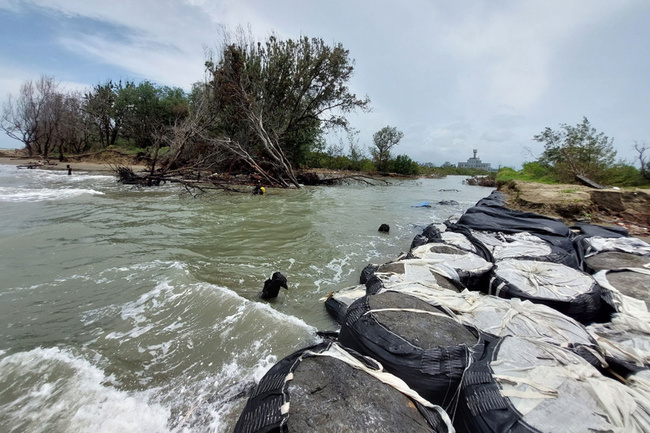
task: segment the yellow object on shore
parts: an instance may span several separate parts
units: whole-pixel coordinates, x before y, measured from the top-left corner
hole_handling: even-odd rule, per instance
[[[266,193],[265,187],[261,187],[260,189],[263,195]]]

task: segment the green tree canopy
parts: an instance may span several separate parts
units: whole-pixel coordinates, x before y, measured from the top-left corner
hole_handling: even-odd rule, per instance
[[[376,149],[372,149],[372,154],[378,170],[383,171],[387,170],[391,155],[390,151],[402,139],[404,134],[395,127],[386,126],[378,131],[373,135],[373,141]]]
[[[565,181],[573,181],[576,175],[582,175],[597,181],[601,180],[607,170],[614,165],[616,153],[613,147],[613,141],[602,133],[598,133],[591,125],[585,116],[582,122],[575,126],[561,124],[560,129],[556,131],[548,127],[540,134],[534,136],[534,140],[544,144],[544,151],[539,161],[550,166],[558,180]]]
[[[275,171],[288,176],[293,183],[297,184],[291,168],[305,161],[311,149],[315,146],[322,131],[330,127],[349,127],[345,115],[357,109],[367,110],[369,103],[368,97],[360,99],[348,89],[348,83],[354,71],[353,61],[349,59],[349,52],[339,44],[328,46],[322,39],[303,37],[297,40],[290,39],[282,40],[272,35],[263,43],[254,43],[251,39],[241,38],[238,42],[226,44],[218,60],[209,59],[205,64],[211,77],[209,94],[213,95],[217,112],[216,132],[224,135],[231,141],[222,141],[226,147],[248,164],[257,170],[261,164],[268,164]]]

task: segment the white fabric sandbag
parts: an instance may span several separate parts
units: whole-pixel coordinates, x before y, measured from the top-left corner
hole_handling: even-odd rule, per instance
[[[445,266],[450,267],[455,270],[462,285],[471,290],[477,290],[481,291],[486,290],[488,273],[493,267],[492,263],[473,253],[461,249],[451,245],[431,243],[414,248],[411,252],[415,258],[411,259],[411,263],[416,264],[421,263],[436,269]]]
[[[637,315],[621,314],[615,314],[609,323],[595,323],[588,326],[587,330],[592,334],[607,357],[612,358],[629,367],[644,368],[650,367],[650,314],[646,313],[637,312]]]
[[[604,376],[595,368],[580,357],[562,348],[535,340],[515,337],[506,337],[487,351],[485,357],[468,368],[459,404],[462,421],[469,431],[476,425],[503,425],[505,421],[509,425],[526,426],[520,431],[533,431],[542,433],[595,431],[621,433],[638,433],[650,431],[650,414],[645,406],[638,404],[638,393],[618,382]]]
[[[601,289],[593,277],[579,270],[557,263],[528,260],[507,259],[497,263],[492,272],[489,288],[489,294],[509,299],[514,298],[526,299],[536,303],[544,304],[583,323],[591,323],[600,314]]]
[[[584,250],[584,257],[587,258],[602,252],[613,251],[625,252],[626,253],[646,256],[650,256],[650,244],[647,243],[637,238],[631,237],[608,238],[604,237],[595,236],[591,237],[588,237],[581,240]]]

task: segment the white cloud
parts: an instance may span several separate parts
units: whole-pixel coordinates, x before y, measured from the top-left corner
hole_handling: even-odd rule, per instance
[[[479,2],[480,7],[470,10],[457,21],[449,21],[445,27],[445,43],[449,53],[455,60],[466,64],[465,89],[466,97],[484,98],[487,106],[507,105],[519,110],[528,109],[537,102],[550,86],[550,70],[556,60],[555,55],[560,49],[577,32],[604,21],[614,13],[616,9],[624,8],[629,1],[613,2],[582,0],[568,2],[561,0],[539,2],[506,2],[502,8],[495,7],[494,2]]]
[[[351,116],[352,125],[360,129],[361,143],[372,146],[372,133],[388,124],[406,132],[397,150],[419,160],[437,162],[464,160],[474,147],[484,154],[484,148],[502,154],[505,163],[522,161],[521,147],[530,144],[532,136],[547,126],[580,121],[581,115],[588,115],[596,127],[617,138],[648,140],[644,119],[650,114],[642,96],[650,92],[647,82],[648,58],[641,43],[633,51],[628,46],[594,42],[596,36],[616,32],[619,41],[630,40],[621,29],[629,29],[629,22],[636,20],[635,40],[648,40],[644,15],[650,17],[650,5],[644,0],[575,0],[568,2],[561,0],[442,2],[415,0],[406,4],[386,0],[349,2],[333,0],[326,4],[296,0],[261,1],[245,0],[115,0],[108,2],[84,0],[0,0],[0,8],[9,11],[38,9],[75,26],[57,25],[55,40],[63,51],[83,56],[88,62],[120,68],[125,73],[184,88],[203,77],[204,46],[216,47],[219,37],[219,24],[250,26],[257,37],[263,38],[273,30],[282,37],[319,36],[329,43],[341,41],[357,64],[351,86],[358,95],[370,95],[374,112]],[[16,89],[21,81],[52,71],[34,71],[32,65],[14,63],[14,69],[3,59],[7,72],[0,71],[0,98],[4,87]],[[615,50],[624,69],[601,70],[597,65]],[[635,92],[604,91],[610,82],[613,71],[621,89]],[[89,77],[89,85],[105,78],[123,77]],[[84,77],[71,75],[69,79],[82,82]],[[597,117],[590,114],[597,105]]]

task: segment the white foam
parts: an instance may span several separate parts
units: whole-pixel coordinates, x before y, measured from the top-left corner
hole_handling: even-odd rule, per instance
[[[63,188],[56,189],[48,188],[40,188],[36,189],[26,188],[0,187],[0,201],[11,202],[34,202],[43,201],[62,200],[76,197],[84,194],[97,195],[103,195],[104,193],[93,189]]]
[[[271,320],[281,322],[289,323],[312,333],[316,333],[317,329],[311,325],[309,325],[300,318],[277,311],[267,303],[255,302],[248,300],[242,297],[235,292],[225,287],[207,283],[197,283],[196,286],[200,288],[216,290],[230,297],[236,298],[236,299],[243,304],[238,309],[247,310],[252,308],[261,312],[266,316],[268,316],[265,321]]]
[[[262,315],[258,322],[263,324],[274,323],[273,329],[278,329],[280,324],[303,330],[307,334],[315,334],[317,329],[300,318],[280,312],[267,303],[249,301],[228,288],[204,282],[185,285],[175,286],[167,280],[158,284],[151,290],[140,296],[137,300],[128,302],[120,306],[107,306],[103,311],[112,313],[118,308],[121,319],[129,325],[128,329],[121,331],[112,331],[103,338],[110,340],[117,340],[121,344],[151,332],[158,334],[169,331],[169,333],[178,334],[188,325],[180,319],[173,322],[170,329],[169,317],[162,319],[164,323],[153,317],[176,308],[180,304],[194,302],[189,299],[198,293],[202,296],[226,296],[225,302],[230,301],[235,311],[223,317],[215,317],[214,329],[220,332],[221,337],[226,338],[236,326],[241,326],[241,321],[246,321],[257,315]],[[102,311],[96,310],[84,316],[85,324],[93,323]]]
[[[70,431],[108,433],[134,431],[150,433],[169,432],[167,424],[171,412],[160,404],[152,403],[148,392],[128,392],[119,390],[108,384],[111,380],[101,370],[82,357],[74,354],[68,349],[54,348],[37,348],[30,351],[13,354],[0,360],[0,388],[13,391],[4,395],[14,397],[0,406],[0,417],[9,421],[16,431],[45,432],[61,432]]]

